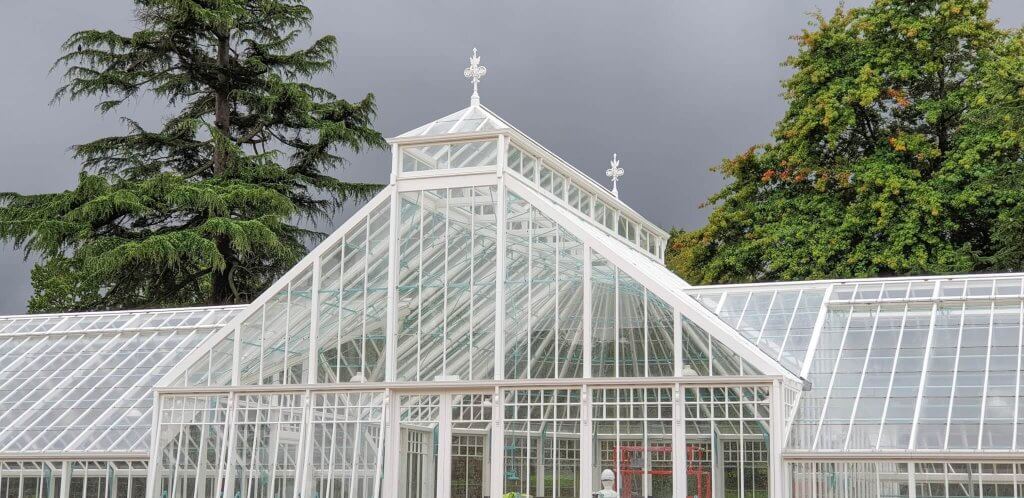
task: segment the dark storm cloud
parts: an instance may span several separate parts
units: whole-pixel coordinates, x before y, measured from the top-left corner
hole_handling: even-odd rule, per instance
[[[315,15],[314,34],[336,34],[341,46],[338,68],[318,82],[349,99],[373,91],[381,108],[377,126],[390,137],[468,105],[470,90],[461,73],[473,46],[479,49],[489,73],[481,84],[482,103],[602,183],[610,154],[617,152],[627,173],[620,184],[623,200],[662,227],[698,227],[708,214],[697,205],[721,186],[721,179],[707,168],[766,139],[784,109],[779,86],[787,71],[778,64],[796,48],[789,37],[807,25],[807,11],[835,9],[836,0],[643,1],[639,2],[580,0],[506,2],[393,0],[357,1],[309,0]],[[131,1],[124,0],[7,2],[0,24],[0,96],[0,191],[41,192],[72,187],[79,168],[67,152],[70,145],[121,131],[119,116],[129,114],[153,125],[168,112],[145,98],[114,114],[98,118],[90,102],[47,105],[60,77],[47,73],[63,40],[75,29],[101,28],[129,32],[133,25]],[[0,314],[23,312],[29,294],[29,263],[8,246],[0,248]],[[389,154],[369,153],[354,157],[341,176],[356,181],[386,182]],[[1019,25],[1024,17],[1024,3],[1012,0],[994,0],[993,13],[1007,25]],[[354,211],[354,206],[338,216],[337,224]]]

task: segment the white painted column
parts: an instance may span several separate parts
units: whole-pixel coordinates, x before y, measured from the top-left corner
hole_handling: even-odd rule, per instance
[[[506,246],[507,213],[506,202],[507,192],[503,172],[506,166],[508,141],[508,137],[503,135],[498,137],[498,163],[497,174],[496,241],[497,252],[495,273],[496,279],[495,302],[494,367],[494,379],[499,380],[504,379],[504,351],[505,343],[504,339],[505,307],[505,288]]]
[[[580,459],[579,463],[580,481],[580,498],[590,498],[592,495],[592,488],[594,484],[593,469],[593,441],[592,416],[592,406],[589,386],[583,385],[581,389],[580,438]]]
[[[583,378],[592,378],[592,315],[592,253],[589,245],[583,244],[583,324]]]
[[[770,391],[769,454],[769,486],[771,490],[770,496],[774,498],[782,498],[786,496],[786,491],[784,486],[785,480],[784,476],[786,471],[782,457],[783,443],[782,439],[784,430],[784,398],[781,380],[774,380]]]
[[[397,188],[392,188],[390,204],[388,251],[388,278],[386,318],[385,359],[385,381],[392,381],[396,379],[397,365],[396,361],[397,347],[397,310],[398,298],[397,294],[399,254],[399,226],[401,222],[400,210],[400,197]],[[397,187],[397,172],[400,159],[398,145],[392,147],[392,169],[391,182],[392,186]]]
[[[489,495],[493,498],[497,498],[503,496],[504,478],[504,450],[503,401],[501,389],[496,387],[494,393],[492,400],[492,415],[490,453],[490,463],[489,468],[490,478]]]

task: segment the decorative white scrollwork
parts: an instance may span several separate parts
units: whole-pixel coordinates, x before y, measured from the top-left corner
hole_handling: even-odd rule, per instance
[[[470,79],[473,85],[473,93],[471,97],[471,105],[479,105],[478,82],[486,75],[487,71],[486,67],[478,64],[481,60],[477,53],[477,49],[473,48],[473,55],[469,58],[470,66],[464,70],[464,76],[469,79]]]
[[[606,175],[612,180],[612,193],[617,198],[619,197],[617,186],[618,179],[624,175],[624,170],[619,167],[619,162],[617,158],[617,153],[613,154],[613,158],[610,162],[610,168],[606,171]]]

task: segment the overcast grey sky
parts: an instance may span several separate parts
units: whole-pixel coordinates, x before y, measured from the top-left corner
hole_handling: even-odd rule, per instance
[[[482,103],[603,184],[610,154],[617,152],[627,173],[620,184],[621,198],[661,227],[700,227],[708,213],[697,206],[722,185],[722,179],[707,168],[766,139],[784,109],[779,83],[788,73],[779,63],[796,49],[789,37],[807,25],[809,11],[834,9],[839,0],[742,0],[702,1],[520,0],[516,1],[440,0],[308,0],[315,14],[314,34],[336,34],[341,45],[336,71],[317,82],[346,98],[356,99],[371,91],[376,94],[380,112],[376,127],[390,137],[466,106],[471,89],[461,74],[473,46],[478,48],[488,72],[480,87]],[[67,150],[70,145],[123,131],[117,117],[127,115],[155,124],[167,111],[145,99],[104,118],[93,112],[93,101],[47,105],[60,77],[48,72],[62,41],[73,31],[90,28],[112,29],[127,34],[134,26],[131,0],[34,0],[30,2],[5,2],[0,28],[0,191],[39,192],[72,188],[79,169]],[[21,313],[30,294],[29,263],[9,246],[0,246],[0,314]],[[387,153],[356,155],[341,176],[355,181],[385,182],[390,167]],[[993,14],[1007,27],[1024,23],[1024,1],[993,0]],[[351,206],[334,221],[339,223],[356,210]],[[867,0],[847,1],[848,6],[864,4]]]

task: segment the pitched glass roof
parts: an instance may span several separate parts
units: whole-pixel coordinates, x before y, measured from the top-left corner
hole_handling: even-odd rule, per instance
[[[0,317],[0,455],[16,452],[20,455],[35,452],[144,452],[148,449],[153,385],[172,367],[211,333],[225,324],[242,307],[209,307],[169,310]]]
[[[804,282],[739,286],[703,286],[689,289],[692,295],[761,348],[778,349],[783,363],[800,369],[812,388],[801,396],[789,435],[789,451],[843,452],[896,451],[1007,451],[1024,449],[1024,406],[1021,402],[1022,360],[1024,353],[1024,274],[1005,274],[918,278]]]
[[[491,131],[509,128],[507,124],[488,110],[478,105],[473,105],[411,130],[398,136],[398,138],[427,137],[440,135]]]

